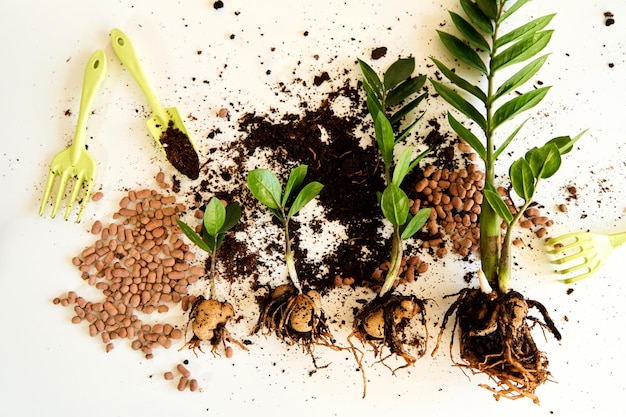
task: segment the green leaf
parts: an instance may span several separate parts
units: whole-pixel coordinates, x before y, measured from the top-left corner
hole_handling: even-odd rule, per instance
[[[494,160],[498,160],[497,159],[502,152],[507,148],[510,143],[519,132],[528,120],[527,118],[526,120],[519,125],[495,151],[493,157]]]
[[[414,216],[408,215],[409,219],[401,234],[401,239],[406,240],[410,238],[422,228],[429,218],[431,210],[430,208],[422,208]]]
[[[293,216],[298,212],[321,192],[323,185],[318,182],[311,182],[302,188],[291,206],[287,215],[287,218],[291,218]]]
[[[396,144],[399,143],[406,138],[406,137],[410,132],[417,124],[425,114],[423,111],[419,116],[402,131],[399,136],[396,137],[395,142]]]
[[[533,174],[537,179],[548,178],[555,174],[561,166],[561,156],[558,148],[555,143],[549,143],[539,148],[536,147],[531,149],[526,153],[525,158],[532,170]]]
[[[527,35],[538,31],[544,28],[548,25],[555,15],[556,14],[551,14],[533,20],[517,28],[512,30],[496,40],[495,43],[495,50],[508,43],[513,42]]]
[[[409,171],[409,168],[411,164],[411,160],[413,148],[410,146],[403,151],[399,157],[394,169],[393,168],[392,182],[399,187]]]
[[[423,158],[429,154],[435,147],[436,145],[433,144],[427,149],[417,156],[411,163],[409,167],[408,172],[411,172]]]
[[[390,122],[382,111],[377,114],[375,121],[375,136],[384,164],[390,166],[393,162],[393,149],[395,142],[394,132]]]
[[[458,75],[447,67],[441,62],[435,58],[431,57],[431,59],[445,77],[460,88],[468,92],[480,100],[485,104],[487,100],[487,95],[478,87],[472,84]]]
[[[384,113],[384,111],[380,102],[374,95],[368,93],[367,95],[366,102],[368,110],[373,120],[375,121],[379,113]]]
[[[206,230],[210,235],[215,236],[218,234],[224,223],[226,216],[226,211],[224,206],[220,199],[212,197],[206,207],[204,212],[203,223]]]
[[[448,112],[448,120],[453,130],[464,140],[470,145],[482,160],[486,160],[486,150],[483,144],[470,130],[463,126],[460,122],[456,120],[450,112]]]
[[[477,30],[468,22],[461,16],[456,13],[450,11],[449,13],[451,17],[454,24],[459,31],[472,46],[480,50],[485,52],[489,52],[491,48],[490,44],[488,43],[478,30]]]
[[[511,164],[509,171],[510,180],[514,190],[526,202],[531,200],[534,194],[535,188],[535,178],[530,166],[524,158],[520,158]]]
[[[394,124],[398,122],[418,106],[428,94],[424,93],[408,103],[395,113],[389,118],[389,123]]]
[[[425,84],[426,76],[422,75],[417,77],[412,77],[403,82],[388,93],[387,97],[385,102],[386,106],[390,107],[395,105],[401,102],[413,94],[417,93]]]
[[[493,101],[511,92],[528,81],[536,74],[546,61],[549,54],[547,54],[540,57],[528,64],[518,71],[501,85],[497,90],[493,97]]]
[[[394,225],[401,225],[406,222],[409,211],[409,199],[405,192],[400,189],[396,184],[390,183],[383,192],[381,200],[381,207],[384,217]]]
[[[293,192],[298,189],[304,180],[308,170],[308,166],[303,164],[298,166],[291,171],[285,189],[281,202],[282,206],[286,206],[288,200]]]
[[[554,138],[546,143],[552,143],[556,145],[559,150],[559,153],[562,155],[569,153],[573,149],[573,145],[585,134],[587,130],[585,130],[578,135],[573,139],[568,136],[563,136]]]
[[[502,198],[502,197],[496,192],[492,184],[490,188],[485,188],[483,192],[484,196],[488,203],[497,215],[503,219],[509,224],[512,220],[512,215],[509,210]]]
[[[226,208],[226,214],[224,223],[219,231],[219,234],[222,234],[233,228],[239,221],[242,213],[239,203],[235,202],[230,204]]]
[[[384,74],[383,79],[383,85],[385,90],[390,90],[397,86],[402,82],[408,79],[412,74],[414,70],[415,66],[415,62],[414,58],[400,58],[390,65],[390,66]]]
[[[498,23],[502,23],[502,22],[516,11],[518,10],[524,5],[530,1],[531,0],[519,0],[516,2],[504,12],[498,20]]]
[[[494,129],[517,115],[537,105],[545,96],[550,88],[551,87],[543,87],[535,90],[532,90],[514,98],[500,106],[495,112],[492,118],[492,129]]]
[[[496,55],[491,62],[491,70],[492,74],[501,69],[507,66],[521,62],[533,57],[547,46],[553,33],[552,29],[547,31],[538,32],[527,36],[515,43]]]
[[[247,184],[254,197],[270,209],[277,209],[280,207],[281,197],[281,186],[279,181],[273,173],[266,169],[262,168],[250,171],[247,176]]]
[[[494,30],[492,20],[488,18],[474,2],[470,0],[460,0],[460,3],[464,11],[470,20],[479,28],[488,34],[492,34]]]
[[[177,222],[182,231],[193,243],[206,252],[211,253],[212,249],[206,244],[200,235],[196,233],[194,229],[179,219],[177,219]]]
[[[485,117],[470,103],[449,87],[435,80],[431,79],[431,82],[440,96],[450,104],[462,113],[478,124],[479,127],[485,132],[487,123]]]
[[[497,17],[498,7],[496,0],[476,0],[476,3],[480,9],[484,14],[484,15],[490,19],[494,19]]]
[[[487,67],[479,55],[467,44],[458,38],[443,31],[437,31],[441,40],[444,45],[453,55],[456,58],[485,75],[488,75]]]
[[[365,62],[360,59],[358,59],[359,64],[365,80],[369,85],[379,100],[383,97],[383,86],[382,82],[374,70]]]

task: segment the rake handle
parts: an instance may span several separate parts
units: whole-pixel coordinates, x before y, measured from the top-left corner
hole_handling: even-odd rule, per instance
[[[71,147],[72,149],[72,163],[76,164],[80,158],[81,152],[85,149],[86,127],[88,116],[97,92],[106,77],[107,71],[107,61],[104,51],[98,50],[92,54],[85,68],[77,126]]]
[[[615,248],[622,245],[622,244],[626,243],[626,232],[623,232],[619,233],[611,234],[608,236],[612,246]]]

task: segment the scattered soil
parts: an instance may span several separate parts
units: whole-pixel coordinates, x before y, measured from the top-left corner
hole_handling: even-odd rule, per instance
[[[187,135],[183,132],[174,126],[174,122],[170,120],[167,128],[160,138],[160,142],[164,149],[167,158],[178,171],[192,180],[198,179],[200,171],[200,167],[199,158]]]

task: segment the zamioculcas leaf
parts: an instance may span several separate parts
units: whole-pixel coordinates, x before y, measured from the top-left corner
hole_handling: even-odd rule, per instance
[[[203,220],[204,227],[207,232],[212,236],[216,236],[219,232],[223,226],[226,216],[226,211],[222,201],[215,197],[212,197],[207,205],[205,209]]]
[[[463,126],[460,122],[456,120],[450,112],[448,112],[448,120],[451,126],[456,133],[471,146],[478,155],[482,160],[486,160],[486,150],[482,142],[468,129]]]
[[[411,163],[412,149],[411,145],[403,151],[399,157],[395,167],[393,171],[392,182],[399,187],[407,174],[408,174]]]
[[[396,184],[390,183],[385,189],[382,195],[381,202],[381,207],[384,217],[394,225],[402,225],[406,222],[409,211],[409,199],[405,192],[400,189]]]
[[[485,52],[489,52],[491,48],[489,44],[481,34],[468,22],[462,17],[456,13],[452,12],[449,12],[453,22],[459,31],[472,46],[480,50]]]
[[[501,16],[498,21],[500,23],[502,22],[525,4],[531,0],[518,0],[505,11]]]
[[[368,84],[379,99],[383,98],[382,97],[383,86],[382,82],[374,70],[365,62],[359,59],[358,61],[362,72],[363,72],[366,83]]]
[[[540,31],[548,25],[555,15],[556,14],[551,14],[536,19],[521,26],[507,33],[498,39],[495,43],[495,50],[506,44],[517,40],[530,33]]]
[[[520,158],[511,164],[509,172],[510,179],[514,190],[524,201],[530,201],[534,195],[535,187],[535,179],[531,167],[524,158]]]
[[[550,40],[553,32],[552,30],[545,30],[547,31],[538,32],[525,37],[512,45],[494,57],[491,63],[491,69],[493,73],[507,66],[521,62],[522,62],[534,56],[546,47]]]
[[[498,88],[493,98],[493,101],[515,90],[515,89],[528,81],[536,74],[546,61],[549,54],[546,54],[534,60],[525,66],[503,83]]]
[[[226,215],[224,223],[220,229],[219,234],[222,234],[231,229],[239,222],[241,215],[241,206],[235,202],[230,204],[226,208]]]
[[[559,150],[559,153],[562,155],[569,153],[573,149],[573,145],[585,134],[587,130],[585,130],[575,137],[573,139],[568,136],[556,137],[546,143],[552,143],[556,145]]]
[[[485,15],[486,16],[491,19],[495,19],[497,16],[497,4],[496,0],[476,0],[476,3],[480,9]]]
[[[504,202],[499,194],[495,190],[491,189],[484,189],[484,196],[487,201],[497,215],[503,219],[509,224],[512,220],[512,215]]]
[[[492,118],[492,129],[494,129],[506,121],[527,110],[537,105],[545,96],[550,88],[551,87],[543,87],[528,92],[516,97],[505,103],[497,109]]]
[[[253,170],[248,173],[247,180],[248,187],[256,199],[271,209],[278,209],[281,201],[281,187],[279,181],[273,173],[266,169],[261,168]]]
[[[305,178],[307,173],[308,167],[307,165],[299,165],[290,172],[289,176],[282,199],[281,203],[284,207],[287,203],[287,200],[290,198],[292,193],[301,185]]]
[[[396,87],[402,82],[406,80],[410,77],[414,70],[415,66],[414,58],[403,58],[396,61],[388,68],[383,77],[383,85],[385,89],[390,90]]]
[[[368,110],[368,111],[374,120],[376,119],[376,115],[381,112],[383,112],[382,106],[379,100],[373,95],[369,93],[367,95],[366,102]]]
[[[390,122],[382,111],[379,111],[375,120],[375,137],[384,162],[386,165],[390,165],[393,161],[393,148],[395,140],[393,129]]]
[[[395,113],[389,118],[389,123],[394,124],[398,122],[419,105],[421,102],[428,94],[424,93],[408,103]]]
[[[493,26],[490,20],[473,1],[469,0],[460,0],[461,5],[464,11],[473,23],[486,33],[491,34],[493,33]]]
[[[436,59],[431,57],[431,59],[442,73],[443,75],[460,88],[468,92],[480,100],[485,103],[487,99],[486,94],[479,87],[474,85],[462,78],[452,71],[441,62]]]
[[[548,178],[555,174],[559,169],[561,162],[561,157],[558,147],[553,143],[549,143],[539,148],[532,148],[526,153],[525,158],[532,170],[533,174],[537,179]]]
[[[417,93],[425,84],[426,76],[423,75],[418,77],[413,77],[405,81],[388,93],[386,100],[386,106],[392,106],[398,104],[413,94]]]
[[[323,185],[318,182],[311,182],[302,188],[302,190],[298,194],[292,205],[289,210],[287,217],[289,218],[293,216],[303,207],[320,193],[323,187]]]
[[[179,219],[176,220],[183,233],[196,245],[203,250],[210,253],[213,250],[207,245],[199,234],[195,232],[195,230]]]
[[[515,137],[528,120],[527,118],[526,120],[519,125],[495,151],[493,156],[494,160],[498,158],[501,153],[505,150],[510,143]]]
[[[449,87],[437,81],[431,79],[431,82],[442,98],[479,125],[479,126],[484,132],[488,126],[485,118],[475,107],[456,92]]]
[[[420,230],[429,218],[431,210],[430,208],[423,208],[418,211],[414,216],[409,215],[410,218],[406,224],[403,230],[401,235],[401,239],[404,240],[408,239],[413,236],[416,232]]]
[[[487,76],[487,69],[485,64],[479,55],[467,44],[458,38],[445,32],[437,31],[442,42],[453,55],[461,61],[473,68],[478,70]]]

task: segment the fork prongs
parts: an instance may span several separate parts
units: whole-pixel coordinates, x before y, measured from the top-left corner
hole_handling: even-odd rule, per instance
[[[51,216],[53,218],[55,217],[66,191],[67,184],[72,173],[67,170],[60,173],[56,170],[51,168],[48,175],[42,200],[39,211],[40,216],[43,214],[57,177],[60,177],[60,181],[53,204]],[[80,222],[83,212],[91,194],[91,190],[94,182],[93,178],[85,178],[85,173],[79,173],[76,177],[72,190],[64,215],[64,220],[68,219],[84,183],[85,193],[80,205],[76,222]]]

